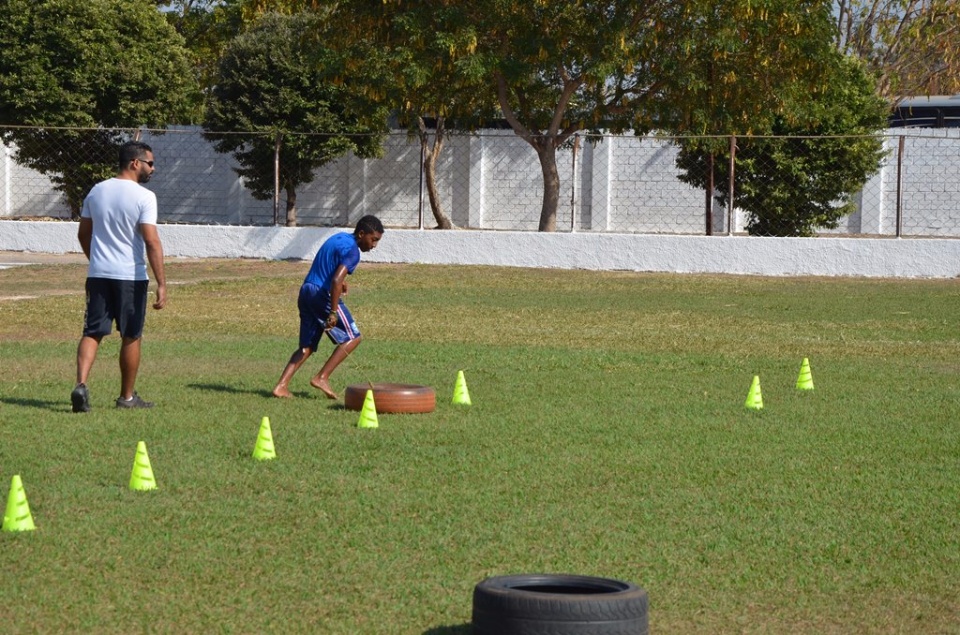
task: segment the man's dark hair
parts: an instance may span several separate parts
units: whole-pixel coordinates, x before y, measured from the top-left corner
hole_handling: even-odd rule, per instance
[[[354,235],[358,236],[361,231],[365,233],[384,233],[384,228],[380,220],[376,216],[370,215],[366,215],[359,220],[354,231]]]
[[[128,141],[121,146],[119,152],[119,166],[121,170],[126,168],[130,162],[136,159],[142,159],[147,152],[152,152],[152,148],[146,143],[139,141]]]

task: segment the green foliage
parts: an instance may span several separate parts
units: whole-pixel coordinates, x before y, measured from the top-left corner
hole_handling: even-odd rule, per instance
[[[960,3],[955,0],[835,0],[834,14],[837,20],[836,39],[838,48],[844,53],[859,58],[878,79],[878,93],[892,103],[906,96],[941,94],[954,94],[960,92]]]
[[[399,124],[418,137],[423,151],[423,167],[425,187],[438,228],[452,229],[453,224],[443,211],[437,184],[436,166],[448,135],[472,131],[499,116],[495,97],[487,71],[474,54],[477,42],[475,25],[463,18],[462,4],[431,0],[414,3],[352,1],[336,3],[336,45],[347,57],[344,72],[355,86],[363,86],[364,92],[388,104]]]
[[[240,166],[237,170],[255,198],[266,200],[274,196],[274,153],[279,138],[280,186],[287,194],[287,225],[296,224],[295,193],[297,186],[311,182],[316,168],[351,151],[361,157],[379,156],[382,151],[382,135],[385,131],[386,112],[384,107],[353,90],[349,82],[341,79],[342,60],[338,54],[324,45],[324,34],[328,27],[320,14],[302,13],[290,16],[272,12],[266,15],[248,30],[231,41],[220,61],[218,78],[208,104],[204,126],[207,137],[221,153],[232,152]]]
[[[833,78],[822,92],[802,99],[792,99],[786,104],[788,111],[775,118],[770,133],[779,137],[738,137],[734,179],[734,205],[750,214],[746,229],[751,235],[772,236],[810,236],[819,228],[835,228],[840,219],[855,210],[853,196],[879,167],[883,154],[881,137],[872,135],[886,124],[886,104],[875,95],[873,83],[855,60],[839,58]],[[714,182],[720,184],[716,191],[716,200],[723,206],[728,205],[729,152],[724,138],[712,145],[701,140],[682,142],[676,165],[683,171],[679,179],[701,188],[707,188],[711,153],[714,159]]]
[[[402,123],[416,131],[418,118],[446,119],[448,129],[470,130],[495,116],[494,97],[486,68],[476,63],[475,51],[477,40],[475,25],[464,19],[463,8],[456,3],[429,1],[413,3],[376,2],[337,2],[334,19],[338,25],[336,46],[348,56],[344,71],[354,81],[365,86],[367,91],[387,101]]]
[[[197,102],[198,95],[183,42],[150,2],[113,0],[5,0],[0,6],[0,123],[21,126],[44,126],[44,130],[20,129],[6,130],[3,141],[15,144],[17,161],[49,176],[58,190],[62,192],[76,217],[86,192],[98,181],[116,170],[117,149],[129,134],[114,128],[161,127],[188,119]],[[97,129],[86,131],[62,130],[55,127],[79,127]]]
[[[560,185],[555,154],[578,130],[631,131],[641,134],[651,130],[704,132],[705,127],[742,130],[766,130],[782,107],[782,96],[798,84],[808,87],[819,82],[819,63],[833,47],[829,3],[796,0],[762,0],[758,2],[687,0],[572,2],[480,0],[468,3],[443,1],[412,3],[389,0],[385,3],[396,24],[409,25],[405,36],[420,46],[435,42],[447,45],[447,53],[425,58],[441,69],[448,66],[475,78],[484,89],[496,91],[498,107],[513,130],[536,150],[544,173],[544,194],[540,223],[541,230],[554,231]]]
[[[828,70],[835,64],[836,54],[832,40],[833,26],[827,1],[809,2],[793,0],[762,0],[758,2],[724,0],[719,2],[698,2],[672,26],[668,34],[657,34],[658,50],[663,49],[669,65],[661,70],[660,81],[665,83],[657,97],[655,128],[670,132],[708,135],[725,134],[770,134],[774,121],[785,111],[788,100],[799,102],[821,90],[830,81]]]
[[[199,84],[205,91],[209,91],[215,84],[217,71],[217,63],[227,43],[244,29],[244,9],[248,0],[158,0],[158,5],[165,6],[164,15],[185,40]],[[197,121],[201,121],[203,117],[202,104],[197,113]]]
[[[470,128],[489,118],[486,110],[494,95],[500,116],[537,151],[544,177],[540,230],[555,230],[560,183],[555,154],[578,131],[720,134],[768,134],[787,110],[786,102],[822,91],[826,81],[824,71],[835,55],[835,25],[829,0],[752,0],[676,0],[580,2],[477,0],[468,3],[445,0],[365,2],[358,0],[334,3],[340,26],[336,44],[342,50],[352,47],[347,75],[367,85],[368,94],[388,101],[412,127],[425,115],[451,119],[446,126]],[[310,7],[319,3],[295,0],[277,3],[288,9]]]

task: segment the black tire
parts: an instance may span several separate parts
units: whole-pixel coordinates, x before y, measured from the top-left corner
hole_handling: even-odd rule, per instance
[[[573,575],[528,574],[492,577],[477,584],[474,589],[472,621],[474,635],[649,635],[647,591],[631,583],[612,579]]]

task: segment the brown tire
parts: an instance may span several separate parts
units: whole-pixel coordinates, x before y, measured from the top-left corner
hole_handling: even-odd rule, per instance
[[[435,391],[431,387],[419,385],[387,383],[378,384],[361,384],[348,386],[345,391],[345,408],[353,410],[361,411],[365,399],[367,390],[372,388],[375,405],[377,413],[426,413],[434,411],[436,403]]]

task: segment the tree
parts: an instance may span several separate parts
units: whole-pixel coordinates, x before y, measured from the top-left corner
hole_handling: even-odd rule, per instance
[[[413,3],[353,1],[337,3],[341,50],[348,51],[349,63],[345,70],[351,78],[366,85],[369,92],[384,97],[399,120],[420,141],[425,186],[437,228],[450,229],[454,225],[444,211],[438,189],[436,168],[448,134],[474,131],[479,125],[496,117],[495,99],[483,69],[472,56],[478,40],[472,25],[461,21],[461,12],[449,2],[427,0]]]
[[[854,211],[853,196],[879,167],[883,154],[881,138],[873,134],[885,125],[887,109],[884,101],[876,95],[873,81],[857,60],[836,55],[831,80],[813,98],[795,95],[787,102],[785,111],[776,117],[768,137],[738,137],[734,178],[734,205],[748,213],[747,231],[752,235],[787,236],[810,236],[818,228],[836,228],[839,219]],[[718,182],[727,183],[729,178],[729,151],[701,137],[683,142],[677,161],[681,180],[695,186],[712,189],[709,179],[715,170]],[[729,203],[728,188],[718,188],[714,196],[723,206]],[[719,156],[715,164],[710,163],[713,156]]]
[[[192,62],[197,80],[202,89],[207,92],[214,86],[217,70],[217,63],[227,43],[242,31],[245,25],[245,8],[250,0],[156,0],[158,6],[163,7],[163,15],[184,39],[191,54]],[[195,119],[198,124],[203,118],[203,103],[201,102],[197,110]]]
[[[830,41],[829,6],[824,2],[762,0],[748,4],[737,0],[654,0],[642,3],[631,0],[565,2],[480,0],[470,3],[437,1],[438,5],[457,12],[454,22],[471,26],[478,40],[464,63],[483,68],[502,114],[512,129],[536,151],[541,167],[544,187],[539,230],[555,231],[560,182],[555,152],[580,130],[631,131],[641,135],[653,129],[680,131],[697,127],[697,100],[712,91],[727,99],[726,113],[731,122],[762,126],[779,107],[780,88],[816,75],[816,58]],[[698,73],[692,61],[710,58],[716,60],[716,81]],[[705,23],[713,18],[723,29],[703,29]]]
[[[668,84],[668,78],[661,74],[674,60],[656,53],[658,34],[665,35],[667,25],[676,24],[691,3],[656,0],[644,4],[630,0],[607,2],[519,2],[476,2],[464,10],[480,37],[476,54],[487,66],[500,110],[514,132],[534,149],[539,159],[543,181],[543,195],[539,226],[540,231],[555,231],[560,184],[555,152],[577,132],[586,128],[597,128],[649,130],[657,116],[652,103]]]
[[[877,78],[877,92],[892,104],[907,96],[960,93],[960,3],[955,0],[835,0],[836,42],[840,52],[860,58]]]
[[[673,131],[690,130],[699,123],[695,101],[711,91],[731,97],[724,109],[731,122],[769,127],[788,85],[811,82],[818,73],[816,60],[831,43],[833,22],[828,0],[757,0],[747,3],[737,0],[580,0],[576,2],[553,0],[426,0],[416,3],[382,0],[380,4],[394,6],[397,16],[432,11],[443,20],[422,20],[406,37],[421,40],[469,30],[476,39],[461,51],[452,43],[451,56],[459,67],[477,71],[496,96],[501,114],[516,134],[532,146],[540,161],[544,187],[539,227],[541,231],[555,231],[560,182],[555,152],[580,130],[633,131],[639,135],[654,129]],[[690,62],[713,57],[718,72],[714,84]],[[317,5],[316,0],[283,0],[282,5]],[[723,28],[703,29],[711,18]]]
[[[547,35],[505,60],[496,74],[501,106],[516,131],[539,126],[539,146],[546,187],[552,200],[545,200],[540,229],[552,229],[556,192],[549,184],[556,180],[554,149],[572,132],[585,127],[619,132],[632,129],[638,135],[653,130],[675,133],[706,130],[712,127],[746,130],[765,130],[782,106],[782,96],[796,86],[815,82],[819,74],[817,62],[829,47],[828,10],[825,3],[762,1],[746,3],[735,0],[697,1],[680,2],[626,3],[578,3],[575,9],[564,8]],[[536,112],[534,104],[551,102],[542,96],[545,89],[559,96],[552,111]],[[564,63],[536,70],[537,59],[545,56],[549,60],[565,59]],[[595,25],[583,38],[581,24]]]
[[[363,158],[380,156],[386,118],[386,109],[352,90],[349,81],[340,81],[342,60],[336,52],[323,46],[324,38],[315,36],[332,27],[320,13],[303,12],[293,15],[267,13],[247,31],[231,41],[220,61],[218,79],[208,104],[204,128],[219,153],[232,153],[241,166],[235,170],[256,199],[267,200],[274,197],[274,154],[279,151],[279,184],[286,196],[286,225],[296,226],[296,187],[313,181],[315,169],[351,151]]]
[[[74,218],[78,218],[84,196],[96,182],[115,173],[118,148],[131,134],[118,128],[134,129],[143,126],[159,128],[188,119],[199,97],[182,40],[151,3],[116,0],[5,0],[0,7],[0,124],[27,127],[3,129],[3,142],[15,145],[15,160],[48,176],[57,190],[63,193]]]

